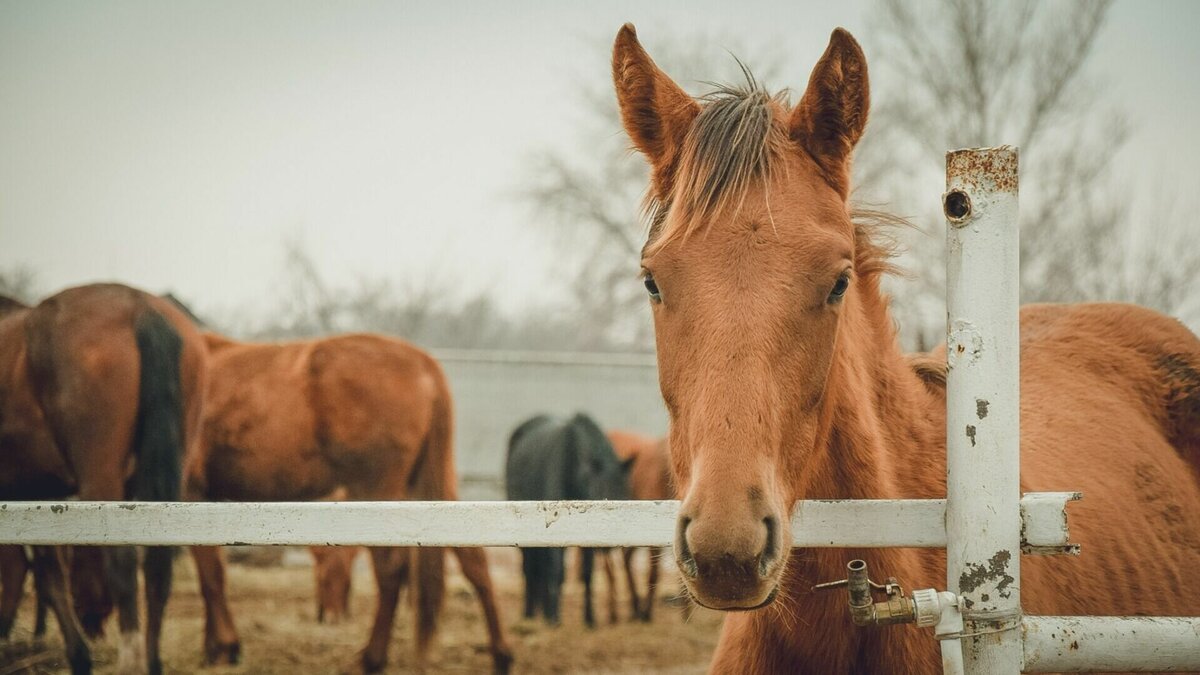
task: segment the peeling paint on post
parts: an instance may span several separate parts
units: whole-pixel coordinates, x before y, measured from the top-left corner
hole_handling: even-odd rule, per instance
[[[1022,667],[1022,642],[1020,630],[1020,563],[1021,525],[1019,479],[1018,226],[1017,222],[1018,154],[1014,147],[957,150],[947,154],[947,191],[943,201],[948,223],[947,294],[948,375],[947,380],[947,494],[948,586],[963,597],[965,626],[962,646],[966,673],[1016,673]]]

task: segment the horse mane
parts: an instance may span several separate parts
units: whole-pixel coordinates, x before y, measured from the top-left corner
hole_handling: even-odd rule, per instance
[[[207,330],[212,327],[206,321],[202,319],[186,304],[171,292],[166,292],[159,297],[167,301],[180,311],[198,328],[202,330]]]
[[[703,224],[721,216],[735,215],[756,182],[773,180],[784,153],[794,150],[787,126],[788,113],[791,109],[787,89],[771,95],[760,85],[748,67],[738,61],[745,81],[737,85],[715,84],[713,90],[697,99],[703,106],[686,137],[669,195],[661,196],[649,190],[643,205],[643,214],[649,225],[649,235],[645,250],[649,253],[676,239],[685,239],[702,228]],[[866,276],[897,271],[890,262],[897,250],[896,240],[888,234],[893,226],[912,227],[906,219],[882,211],[865,208],[851,208],[849,216],[855,229],[857,274]],[[668,220],[667,213],[674,207],[677,212]]]
[[[212,354],[230,347],[235,346],[241,343],[227,337],[211,331],[204,331],[202,335],[208,351],[211,355]]]
[[[15,311],[28,308],[28,305],[25,304],[17,299],[6,296],[0,295],[0,317]]]
[[[905,355],[908,365],[917,376],[931,389],[945,391],[948,367],[944,352],[920,352]]]
[[[575,436],[575,440],[582,442],[582,446],[575,449],[587,452],[586,461],[601,461],[607,463],[610,459],[614,462],[619,461],[608,437],[594,420],[584,412],[577,412],[568,422],[569,433]]]

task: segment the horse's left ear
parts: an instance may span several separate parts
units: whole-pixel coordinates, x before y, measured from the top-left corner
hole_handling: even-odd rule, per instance
[[[845,29],[839,28],[832,33],[828,47],[812,72],[806,91],[789,119],[789,133],[820,165],[829,183],[844,197],[848,197],[850,181],[850,157],[866,126],[869,104],[869,85],[865,55],[856,40]]]

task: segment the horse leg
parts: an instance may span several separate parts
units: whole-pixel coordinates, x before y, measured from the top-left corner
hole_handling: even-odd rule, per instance
[[[369,549],[371,554],[378,593],[378,600],[374,622],[368,643],[361,653],[360,662],[363,672],[372,673],[381,671],[385,665],[400,589],[406,581],[408,575],[409,553],[407,549],[392,547],[386,548],[374,547]]]
[[[225,596],[225,564],[221,549],[213,546],[192,546],[190,548],[196,567],[205,609],[205,639],[204,646],[206,663],[213,665],[220,663],[236,664],[240,657],[240,643],[230,610]]]
[[[68,587],[63,560],[58,547],[42,546],[35,546],[33,565],[36,585],[44,588],[50,605],[57,619],[63,638],[66,653],[74,675],[91,674],[92,666],[90,651],[87,645],[67,591]]]
[[[24,591],[24,584],[28,571],[29,565],[23,545],[2,545],[0,549],[0,640],[7,640],[14,622],[18,607]]]
[[[40,582],[35,569],[34,580],[34,588],[36,599],[36,609],[35,618],[34,639],[38,641],[42,640],[45,636],[47,624],[47,611],[50,604],[50,599],[45,584]]]
[[[118,612],[119,637],[117,673],[144,673],[145,658],[140,649],[142,645],[139,622],[137,566],[137,551],[131,546],[104,547],[102,554],[105,576]],[[78,546],[73,555],[79,555],[84,552]]]
[[[657,590],[659,575],[659,565],[661,554],[661,549],[656,547],[647,547],[649,572],[648,573],[648,588],[643,611],[639,614],[639,618],[646,623],[652,621],[652,613],[657,597]]]
[[[107,601],[110,597],[117,609],[119,633],[117,673],[144,673],[146,664],[139,622],[137,563],[137,551],[133,546],[77,547],[72,547],[72,586],[87,590],[81,597],[85,604],[80,607],[92,628],[99,630],[107,610]],[[112,472],[115,467],[97,464],[89,466],[90,473],[82,477],[79,495],[82,500],[120,500],[125,498],[124,480]],[[97,457],[120,456],[116,453],[99,452]],[[69,446],[82,447],[77,438]],[[101,434],[101,437],[115,438],[116,434]]]
[[[63,546],[61,551],[68,562],[70,587],[70,592],[77,616],[88,639],[95,640],[103,636],[104,623],[113,610],[112,590],[105,561],[105,549],[92,546],[81,546],[67,547]]]
[[[537,549],[521,548],[522,566],[525,587],[524,618],[533,619],[540,604],[539,579],[537,575],[538,567],[537,562]]]
[[[632,561],[636,549],[631,547],[626,547],[622,549],[622,556],[624,565],[625,576],[630,598],[631,613],[631,617],[636,618],[640,617],[641,613],[641,602],[635,580]]]
[[[609,616],[611,624],[618,624],[617,599],[617,592],[615,572],[610,549],[601,549],[598,553],[601,557],[607,581],[609,604]]]
[[[580,570],[581,578],[584,584],[584,619],[585,623],[588,628],[594,628],[596,623],[594,613],[592,591],[592,580],[594,568],[594,563],[595,549],[585,547],[580,549],[581,559],[581,566]]]
[[[513,659],[511,648],[506,642],[500,620],[485,550],[474,548],[452,548],[458,560],[462,572],[474,588],[484,613],[489,636],[489,642],[494,664],[494,672],[501,675],[509,672]]]
[[[566,549],[560,548],[544,548],[543,562],[544,566],[543,576],[545,580],[543,588],[543,607],[545,618],[549,624],[556,626],[560,624],[560,600],[565,571],[564,557]]]
[[[160,641],[162,625],[166,603],[171,591],[172,577],[172,565],[175,549],[171,547],[147,547],[144,552],[143,569],[145,584],[145,595],[147,610],[147,621],[145,645],[149,675],[161,675],[162,669],[160,650]]]

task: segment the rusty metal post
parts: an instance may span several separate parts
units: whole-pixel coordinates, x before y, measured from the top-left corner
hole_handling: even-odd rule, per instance
[[[948,222],[947,293],[947,492],[948,586],[962,597],[964,626],[961,642],[966,673],[1010,674],[1020,672],[1022,664],[1020,585],[1021,528],[1019,476],[1018,175],[1018,149],[1005,147],[951,151],[947,155],[947,191],[942,201]]]

